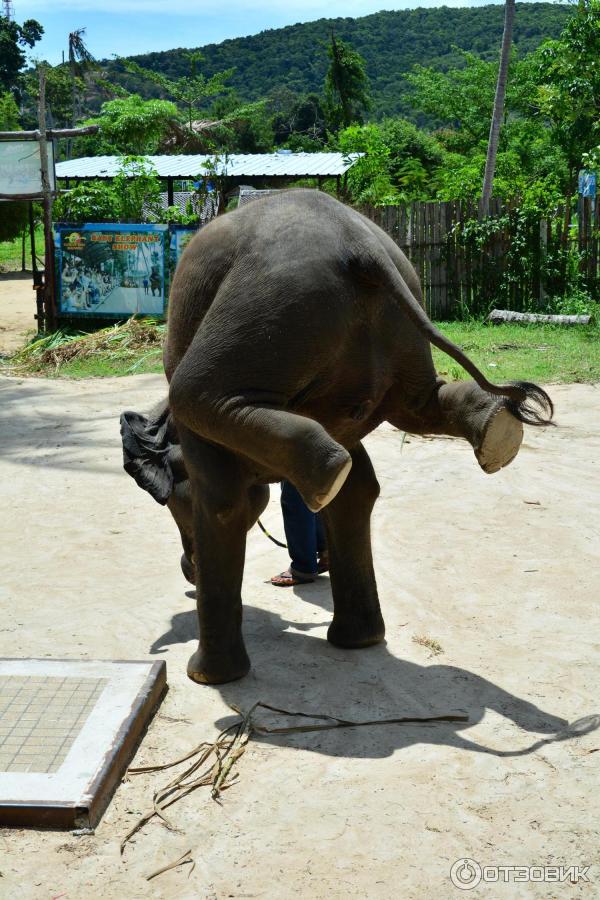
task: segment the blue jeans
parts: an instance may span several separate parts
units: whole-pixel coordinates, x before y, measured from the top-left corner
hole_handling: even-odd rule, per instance
[[[302,575],[316,575],[318,570],[318,562],[317,555],[326,549],[326,543],[324,529],[319,515],[311,512],[305,504],[300,494],[292,484],[286,481],[281,482],[281,503],[285,533],[291,560],[290,570],[295,573]]]

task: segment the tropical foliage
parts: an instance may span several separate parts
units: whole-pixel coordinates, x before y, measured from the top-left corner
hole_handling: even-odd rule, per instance
[[[415,112],[409,103],[406,76],[416,64],[425,64],[443,72],[462,66],[461,47],[486,60],[497,62],[503,29],[503,7],[492,4],[477,8],[423,8],[381,12],[358,18],[321,19],[201,47],[203,75],[208,78],[219,72],[234,69],[228,83],[245,102],[266,98],[284,86],[299,97],[321,92],[330,61],[327,54],[332,31],[364,59],[372,101],[371,118],[401,115],[423,125],[427,118]],[[517,3],[514,38],[515,53],[520,57],[536,49],[545,38],[558,38],[572,11],[569,6],[546,3]],[[177,49],[134,57],[135,62],[143,68],[162,73],[170,79],[186,76],[189,71],[188,51]],[[110,79],[145,97],[161,95],[161,87],[127,72],[122,61],[105,63]]]

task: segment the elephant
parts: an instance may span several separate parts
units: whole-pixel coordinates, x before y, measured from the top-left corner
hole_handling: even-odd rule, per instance
[[[385,629],[377,593],[370,543],[370,516],[380,488],[362,439],[385,420],[406,433],[455,435],[468,441],[482,470],[493,474],[514,460],[523,438],[523,425],[550,425],[555,410],[545,390],[527,381],[493,385],[460,349],[440,332],[424,312],[422,292],[415,270],[390,236],[357,211],[319,190],[293,189],[265,196],[213,220],[193,237],[181,258],[171,288],[163,366],[169,383],[168,397],[149,417],[124,412],[121,421],[126,471],[160,503],[168,506],[179,528],[183,546],[182,571],[195,584],[200,636],[198,648],[188,663],[188,676],[197,683],[216,684],[242,678],[251,666],[243,641],[241,590],[247,532],[267,504],[269,483],[285,479],[294,484],[311,510],[321,512],[327,534],[334,613],[326,638],[341,648],[364,648],[384,640]],[[440,348],[464,368],[473,380],[447,383],[435,372],[430,345]]]

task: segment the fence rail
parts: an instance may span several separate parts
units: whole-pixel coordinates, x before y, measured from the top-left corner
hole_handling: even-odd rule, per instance
[[[547,295],[560,294],[572,273],[569,268],[575,265],[587,287],[597,291],[600,284],[600,199],[579,198],[575,226],[563,206],[557,208],[551,218],[520,216],[516,207],[493,199],[490,206],[491,221],[475,232],[473,226],[479,219],[477,204],[463,201],[435,202],[415,202],[404,206],[366,207],[361,211],[388,233],[412,262],[421,281],[427,311],[434,318],[442,319],[456,316],[458,307],[478,312],[501,300],[511,309],[522,310],[538,306],[542,309]],[[568,251],[578,251],[574,262]]]
[[[455,318],[462,309],[479,315],[498,305],[517,311],[545,311],[546,298],[563,294],[567,286],[578,279],[584,287],[596,294],[600,291],[600,198],[579,198],[575,214],[570,207],[560,206],[546,219],[521,213],[514,206],[492,199],[489,220],[479,221],[477,203],[462,201],[436,202],[417,202],[401,206],[365,207],[362,211],[386,231],[410,259],[421,281],[427,311],[434,319]],[[23,244],[18,240],[10,244],[0,244],[0,271],[19,270],[23,265]],[[43,247],[36,233],[37,256],[43,256]],[[29,268],[31,263],[27,246],[24,265]]]

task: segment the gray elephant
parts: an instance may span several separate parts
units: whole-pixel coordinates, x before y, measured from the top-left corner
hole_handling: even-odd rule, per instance
[[[421,290],[415,272],[393,240],[368,219],[322,192],[294,190],[271,195],[214,220],[194,237],[182,256],[172,283],[164,366],[170,385],[168,400],[147,419],[132,412],[121,416],[126,470],[158,501],[169,506],[182,535],[184,574],[195,581],[201,643],[189,661],[188,674],[197,683],[222,683],[245,676],[250,665],[243,641],[241,588],[247,532],[267,504],[269,482],[286,479],[295,485],[312,511],[322,510],[328,540],[334,611],[327,640],[344,648],[368,647],[384,638],[370,545],[370,515],[380,488],[361,440],[384,421],[411,433],[454,435],[468,440],[483,471],[494,473],[514,460],[522,441],[523,425],[549,425],[554,410],[543,389],[526,382],[491,384],[462,351],[439,332],[423,311]],[[460,363],[475,381],[446,384],[435,372],[431,352],[432,343]]]

